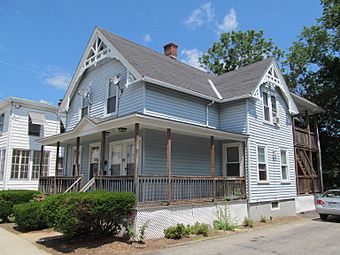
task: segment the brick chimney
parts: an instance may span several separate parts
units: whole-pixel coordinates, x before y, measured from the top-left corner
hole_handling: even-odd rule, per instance
[[[173,59],[177,59],[177,52],[178,46],[176,44],[172,43],[169,43],[164,46],[164,54],[169,57]]]

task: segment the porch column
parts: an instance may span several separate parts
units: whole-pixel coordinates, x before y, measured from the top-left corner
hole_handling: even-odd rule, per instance
[[[60,147],[60,143],[58,140],[57,145],[56,157],[55,168],[55,176],[58,176],[58,169],[59,157]]]
[[[210,143],[210,168],[212,180],[212,193],[213,199],[215,202],[216,198],[216,188],[215,171],[215,141],[214,136],[211,136]]]
[[[139,177],[138,179],[139,172],[140,154],[140,128],[139,123],[135,123],[135,148],[134,163],[135,161],[134,170],[134,190],[136,197],[136,204],[138,203],[139,199]]]
[[[39,178],[42,177],[42,170],[43,158],[44,154],[43,156],[44,152],[44,145],[41,145],[40,157],[39,172]]]
[[[103,178],[102,178],[104,170],[105,153],[106,131],[102,131],[101,145],[100,156],[100,166],[99,173],[98,173],[100,177],[100,181],[99,186],[100,184],[100,189],[103,189]]]
[[[172,197],[173,193],[172,186],[172,135],[171,130],[169,127],[167,130],[167,143],[166,147],[167,151],[166,155],[167,163],[168,181],[168,204],[170,205],[172,202]]]
[[[76,162],[75,171],[75,175],[78,176],[80,175],[79,163],[79,159],[80,145],[80,137],[77,137],[76,144]]]

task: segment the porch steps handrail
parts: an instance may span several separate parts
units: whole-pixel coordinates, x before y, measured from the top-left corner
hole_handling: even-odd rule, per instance
[[[66,191],[63,193],[67,193],[71,191],[73,187],[75,187],[79,182],[80,184],[80,182],[82,179],[81,175],[72,185],[68,187]]]
[[[94,177],[91,179],[81,188],[79,192],[87,192],[95,183],[96,178]]]

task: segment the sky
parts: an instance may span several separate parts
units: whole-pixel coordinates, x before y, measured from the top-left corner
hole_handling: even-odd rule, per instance
[[[162,53],[164,45],[170,42],[178,44],[179,60],[198,67],[197,59],[204,52],[218,39],[220,33],[232,31],[263,30],[266,38],[271,38],[278,47],[286,51],[305,26],[309,26],[315,23],[315,18],[321,17],[322,9],[319,0],[233,0],[200,1],[188,0],[157,1],[103,0],[99,1],[79,0],[0,0],[0,100],[10,96],[19,97],[54,104],[63,97],[90,37],[96,25],[116,34]]]

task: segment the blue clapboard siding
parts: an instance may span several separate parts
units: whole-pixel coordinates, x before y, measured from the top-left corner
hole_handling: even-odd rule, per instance
[[[235,101],[226,103],[220,105],[220,116],[219,114],[220,120],[220,128],[221,130],[234,132],[245,133],[247,132],[247,118],[246,120],[247,113],[246,104],[246,100],[237,100],[239,101]]]
[[[249,117],[249,132],[250,136],[249,141],[250,182],[250,202],[268,201],[280,199],[290,199],[296,197],[295,167],[294,160],[293,136],[291,115],[289,114],[287,105],[282,95],[277,90],[272,91],[276,95],[280,121],[279,127],[269,124],[264,123],[263,116],[262,101],[259,99],[248,99]],[[267,146],[267,155],[269,179],[269,184],[258,184],[257,161],[257,145],[263,145]],[[286,149],[288,153],[290,183],[281,183],[281,181],[280,149]]]
[[[205,100],[195,97],[179,92],[174,91],[169,89],[162,88],[158,86],[147,83],[146,85],[145,104],[145,113],[148,114],[164,117],[200,125],[206,125],[206,105],[210,103],[208,100]],[[219,118],[218,105],[214,103],[209,109],[209,125],[218,128],[219,126]]]
[[[104,110],[106,106],[107,86],[107,81],[116,75],[121,76],[121,83],[124,85],[126,81],[126,77],[127,69],[119,61],[111,59],[100,61],[97,65],[90,68],[85,72],[78,86],[77,91],[84,91],[89,89],[91,97],[92,103],[90,107],[90,116],[99,117],[99,118],[104,117]],[[119,100],[119,110],[118,114],[119,116],[134,112],[143,112],[143,86],[142,81],[131,85],[125,88]],[[72,130],[76,126],[80,119],[80,112],[82,97],[76,93],[75,93],[70,103],[70,107],[66,117],[66,131]]]
[[[210,139],[188,136],[177,134],[173,134],[172,151],[172,170],[173,175],[210,176]],[[166,160],[166,132],[163,132],[151,130],[145,130],[143,139],[144,147],[143,145],[144,153],[144,161],[142,173],[146,175],[167,175]],[[221,147],[220,143],[216,143],[216,175],[219,175],[220,171]]]

